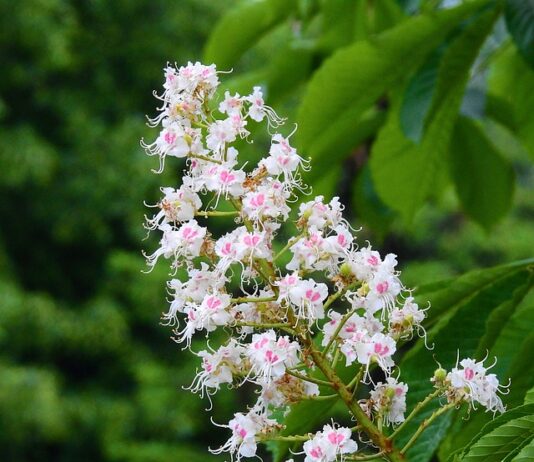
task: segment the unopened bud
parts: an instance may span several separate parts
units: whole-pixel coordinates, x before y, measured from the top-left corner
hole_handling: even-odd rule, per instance
[[[436,369],[434,373],[433,380],[436,383],[442,383],[445,379],[447,375],[447,371],[444,369],[440,367],[441,368]]]
[[[352,276],[352,270],[350,266],[347,262],[344,262],[340,267],[340,275],[344,277],[347,277]]]

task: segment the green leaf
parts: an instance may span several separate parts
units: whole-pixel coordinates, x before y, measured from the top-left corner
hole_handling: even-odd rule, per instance
[[[394,217],[394,212],[385,205],[380,199],[376,193],[368,163],[367,162],[358,174],[353,190],[352,199],[352,210],[356,217],[372,229],[379,239],[383,239],[387,233]]]
[[[534,68],[534,0],[507,0],[505,8],[505,16],[507,28],[524,59]]]
[[[453,9],[445,10],[433,15],[415,17],[405,21],[400,25],[381,34],[372,41],[361,41],[338,51],[323,63],[310,82],[298,113],[300,147],[305,150],[329,136],[333,138],[331,131],[335,132],[336,122],[350,110],[352,120],[356,120],[394,83],[400,80],[408,71],[416,66],[428,52],[432,50],[456,24],[488,1],[474,1]]]
[[[527,404],[534,404],[534,387],[532,387],[526,394],[524,403]]]
[[[233,66],[245,51],[249,49],[257,40],[292,13],[296,6],[296,0],[256,0],[241,2],[222,17],[215,27],[208,40],[204,53],[204,60],[209,63],[215,63],[220,68],[229,68]]]
[[[433,324],[439,319],[443,318],[445,314],[453,312],[475,295],[479,293],[490,289],[500,280],[507,277],[516,272],[523,271],[530,266],[534,264],[534,258],[533,258],[491,268],[471,271],[456,278],[449,279],[445,281],[424,285],[417,289],[416,296],[417,302],[423,307],[429,299],[431,302],[431,308],[427,313],[427,321],[426,326]]]
[[[381,131],[373,147],[371,158],[371,169],[378,193],[387,205],[403,214],[406,219],[410,220],[426,199],[432,195],[438,194],[446,183],[447,153],[452,133],[469,75],[469,71],[481,45],[490,31],[496,18],[496,11],[488,10],[469,25],[453,42],[446,51],[442,59],[433,100],[427,115],[428,124],[420,144],[415,143],[404,136],[400,127],[399,104],[394,105],[387,123]]]
[[[314,182],[335,164],[341,163],[343,159],[347,157],[353,149],[376,133],[383,123],[385,119],[385,112],[376,108],[371,108],[364,113],[359,120],[353,118],[352,113],[348,113],[346,117],[338,120],[336,126],[336,132],[330,132],[331,136],[324,137],[306,151],[306,155],[313,159],[312,165],[313,167],[305,177],[310,183]]]
[[[507,213],[511,206],[514,192],[515,178],[513,167],[501,154],[485,135],[482,128],[474,120],[462,116],[458,118],[454,130],[451,145],[450,156],[451,176],[454,182],[458,196],[465,211],[470,217],[485,228],[489,229],[499,221]]]
[[[534,440],[531,440],[528,445],[525,446],[512,460],[512,462],[532,462],[534,459]]]
[[[357,2],[350,0],[330,0],[324,3],[321,9],[322,13],[322,27],[323,31],[318,43],[319,48],[325,52],[332,51],[343,46],[348,45],[352,41],[355,25]]]
[[[420,68],[411,79],[404,93],[401,107],[399,113],[400,121],[400,125],[405,136],[409,139],[417,143],[421,141],[423,133],[425,118],[430,108],[436,85],[438,74],[439,63],[443,55],[444,47],[440,47],[432,52]]]
[[[472,445],[465,457],[461,458],[462,462],[501,462],[511,453],[515,452],[520,445],[526,441],[530,441],[534,436],[534,415],[528,415],[510,421],[481,437],[476,443]]]
[[[514,132],[528,150],[530,154],[534,159],[534,119],[532,115],[534,108],[534,93],[532,89],[534,85],[534,70],[528,66],[520,56],[515,48],[511,47],[500,54],[491,67],[488,77],[488,110],[490,115]],[[493,114],[500,110],[500,114],[496,118]]]
[[[410,390],[407,400],[408,408],[412,407],[432,391],[430,379],[436,366],[431,357],[435,357],[447,370],[455,364],[458,350],[462,357],[473,357],[479,348],[480,340],[486,330],[486,324],[492,313],[502,305],[509,303],[509,295],[529,283],[530,272],[522,265],[522,270],[514,271],[512,266],[508,268],[508,273],[504,272],[504,268],[489,269],[491,277],[481,278],[483,284],[475,284],[469,278],[458,284],[452,283],[448,290],[453,293],[458,290],[454,297],[450,297],[449,301],[453,304],[428,333],[429,343],[435,343],[435,349],[429,352],[421,342],[408,352],[400,365],[403,380],[409,384]],[[451,416],[443,418],[436,431],[426,431],[408,453],[410,460],[427,461],[437,447],[451,421]],[[409,423],[406,430],[401,435],[401,445],[414,430],[435,408],[436,404]],[[496,278],[497,271],[498,269],[502,277]],[[441,303],[447,303],[447,298],[442,298]],[[435,293],[439,294],[448,289],[442,289]],[[430,296],[430,302],[434,305],[434,298]],[[471,292],[465,289],[471,287]]]
[[[281,435],[295,435],[307,433],[326,418],[330,414],[333,406],[338,402],[334,399],[330,401],[304,401],[295,405],[283,422],[285,428]],[[284,461],[290,447],[294,447],[296,443],[280,442],[272,442],[269,447],[273,454],[273,462],[279,462]]]
[[[519,418],[532,415],[534,414],[534,405],[523,405],[512,409],[489,421],[464,448],[461,448],[460,455],[465,455],[468,451],[480,438],[510,421]]]
[[[309,49],[294,48],[291,43],[284,48],[278,51],[269,65],[267,73],[267,97],[270,104],[284,97],[295,89],[296,87],[307,79],[312,70],[313,51]]]

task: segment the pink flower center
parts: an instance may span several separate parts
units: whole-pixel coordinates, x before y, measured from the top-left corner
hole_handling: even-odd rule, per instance
[[[379,264],[379,261],[377,257],[375,256],[370,256],[367,260],[367,262],[371,265],[375,266]]]
[[[254,346],[255,349],[259,349],[263,348],[263,347],[269,340],[265,337],[255,343]]]
[[[276,362],[279,358],[273,351],[269,350],[268,349],[265,353],[265,357],[268,362],[272,364],[272,363]]]
[[[386,355],[389,351],[389,347],[380,343],[376,343],[374,346],[374,352],[380,356],[382,356]]]
[[[208,297],[207,304],[208,308],[211,309],[215,310],[216,309],[221,305],[221,301],[215,297],[210,297],[209,299]]]
[[[306,298],[312,302],[315,302],[320,299],[320,294],[319,292],[315,292],[311,289],[310,289],[306,291],[305,296]]]
[[[323,455],[323,453],[320,447],[315,447],[310,451],[310,455],[314,458],[318,459],[322,457]]]
[[[244,242],[247,246],[251,247],[255,246],[259,243],[260,239],[260,237],[256,235],[246,235],[244,238]]]
[[[333,444],[337,445],[343,442],[344,438],[342,434],[336,432],[332,432],[328,434],[328,440]]]
[[[376,289],[379,294],[381,294],[385,293],[388,289],[389,286],[387,281],[384,281],[377,284]]]
[[[182,235],[184,239],[188,240],[192,239],[197,236],[198,232],[192,228],[188,227],[186,227],[182,229]]]
[[[473,369],[469,368],[466,368],[464,372],[464,377],[465,375],[466,380],[471,380],[473,379],[475,374]]]
[[[164,139],[166,143],[170,145],[173,144],[177,137],[178,136],[174,133],[170,132],[166,132],[164,136]]]
[[[261,193],[252,198],[251,203],[254,207],[259,207],[263,205],[265,201],[265,197],[264,194]]]
[[[220,178],[222,182],[226,184],[230,183],[236,179],[234,178],[236,178],[234,174],[225,170],[223,170],[220,174]]]

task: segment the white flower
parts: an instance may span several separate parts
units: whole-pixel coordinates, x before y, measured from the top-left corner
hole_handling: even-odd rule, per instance
[[[265,115],[265,109],[263,95],[261,89],[258,85],[253,88],[253,93],[246,97],[246,99],[250,104],[248,112],[248,116],[255,121],[260,122],[264,119]]]
[[[358,331],[343,342],[341,349],[346,358],[346,364],[349,365],[356,360],[361,364],[365,366],[367,373],[370,364],[374,362],[378,364],[381,369],[388,375],[394,365],[392,357],[396,350],[396,342],[390,337],[381,333],[376,333],[370,336],[366,331]]]
[[[399,382],[394,377],[387,377],[386,383],[378,382],[375,389],[371,391],[371,398],[374,411],[380,414],[383,418],[386,425],[393,424],[398,424],[404,421],[404,414],[406,410],[406,394],[409,388],[405,383]]]
[[[449,400],[463,400],[471,404],[475,408],[475,403],[479,403],[489,411],[498,412],[504,412],[505,409],[501,400],[497,393],[502,391],[503,386],[499,385],[499,382],[495,374],[487,374],[488,368],[484,368],[483,361],[477,362],[469,357],[460,361],[460,369],[458,365],[449,372],[447,376],[447,382],[449,385],[448,396]]]
[[[187,186],[183,185],[178,189],[168,187],[160,188],[164,195],[163,199],[159,202],[158,206],[161,210],[151,219],[147,220],[146,228],[151,230],[156,228],[163,223],[173,223],[191,220],[194,218],[195,214],[202,206],[202,202],[199,196]]]
[[[208,148],[221,157],[222,152],[226,146],[228,144],[236,140],[236,137],[238,132],[231,119],[227,119],[223,120],[217,120],[210,125],[208,129],[208,134],[206,138],[206,143]]]
[[[373,317],[368,316],[364,317],[357,314],[352,314],[344,324],[338,334],[338,338],[345,340],[351,338],[354,334],[358,334],[366,336],[381,332],[384,329],[383,324]],[[322,345],[326,346],[330,341],[335,332],[338,328],[343,316],[339,313],[335,311],[330,311],[328,314],[330,320],[323,325],[323,338]]]
[[[290,146],[288,139],[283,137],[279,134],[275,134],[272,138],[272,142],[268,157],[261,160],[260,162],[260,166],[264,166],[269,174],[276,176],[283,174],[284,176],[284,183],[291,187],[297,184],[295,180],[295,172],[304,160],[299,156],[294,148]]]
[[[292,341],[286,336],[277,337],[273,329],[261,334],[253,334],[252,341],[247,347],[247,355],[251,361],[252,371],[259,377],[268,380],[279,378],[285,374],[286,368],[294,367],[298,362],[298,354],[300,351],[300,346],[298,342]]]
[[[308,227],[313,227],[319,230],[323,230],[327,226],[334,228],[342,223],[342,212],[343,208],[339,201],[339,197],[334,197],[329,204],[323,204],[324,196],[317,196],[314,200],[300,205],[299,212],[300,220],[306,223]]]
[[[295,286],[289,289],[289,300],[297,309],[297,317],[307,320],[309,323],[313,323],[315,320],[324,318],[324,311],[323,304],[328,295],[328,287],[323,283],[317,283],[311,279],[299,281]]]
[[[227,163],[222,165],[211,165],[204,169],[202,177],[203,182],[207,190],[215,192],[220,196],[227,197],[240,197],[244,192],[243,183],[246,177],[245,171],[239,170],[233,170]]]
[[[306,454],[305,462],[333,462],[339,459],[343,460],[345,454],[352,454],[356,452],[358,448],[357,443],[351,439],[351,430],[345,427],[341,427],[334,425],[324,425],[322,432],[317,432],[311,440],[305,442],[303,446],[305,456]]]
[[[206,233],[206,228],[200,227],[195,220],[189,220],[191,221],[184,223],[177,231],[168,224],[161,225],[160,228],[163,232],[163,236],[160,242],[160,247],[151,255],[147,256],[147,263],[149,267],[153,268],[160,256],[168,259],[173,258],[172,268],[179,267],[179,257],[191,258],[199,256],[201,247],[204,241]]]
[[[232,435],[228,441],[222,446],[215,450],[209,450],[215,454],[219,454],[223,452],[230,452],[233,458],[235,455],[237,462],[243,457],[247,458],[256,456],[257,447],[256,436],[260,433],[264,433],[276,425],[276,421],[268,418],[257,409],[252,409],[246,414],[238,413],[234,414],[234,418],[229,423],[226,427],[232,430]]]
[[[219,110],[221,113],[230,115],[235,114],[240,114],[243,106],[243,100],[241,96],[237,93],[232,97],[228,91],[226,91],[224,100],[219,104]]]
[[[200,393],[202,398],[206,392],[208,396],[214,394],[219,388],[221,384],[231,384],[233,381],[233,375],[240,370],[242,363],[242,356],[244,352],[244,348],[237,343],[235,339],[231,339],[229,343],[212,352],[205,350],[201,351],[197,354],[202,360],[202,369],[198,373],[189,389],[195,393]]]

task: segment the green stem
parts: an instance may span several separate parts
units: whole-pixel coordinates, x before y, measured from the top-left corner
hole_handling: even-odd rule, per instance
[[[329,350],[334,342],[335,342],[341,330],[348,320],[356,311],[356,309],[352,309],[349,311],[342,317],[338,326],[332,335],[332,336],[323,351],[323,354],[326,355]]]
[[[313,437],[312,433],[307,435],[293,435],[287,436],[279,435],[267,436],[260,441],[276,441],[295,442],[299,442],[306,441],[312,438]]]
[[[454,407],[455,407],[456,403],[450,403],[435,411],[429,418],[424,420],[420,425],[417,430],[406,444],[401,450],[401,454],[405,454],[407,451],[415,442],[425,429],[437,418]]]
[[[232,298],[231,301],[233,303],[258,303],[275,301],[277,297],[238,297],[236,298]]]
[[[198,154],[193,154],[191,153],[187,155],[189,156],[187,157],[194,158],[210,162],[218,164],[222,164],[222,161],[210,158],[209,157]]]
[[[247,322],[237,321],[234,325],[238,327],[251,327],[259,329],[268,329],[277,328],[285,330],[294,335],[294,331],[288,323],[263,323]]]
[[[418,403],[412,411],[406,418],[404,422],[398,427],[395,430],[390,436],[392,439],[396,437],[409,422],[434,398],[438,396],[442,392],[438,389],[432,393],[427,396],[424,400]]]
[[[286,373],[290,375],[300,379],[306,381],[319,385],[332,387],[332,383],[330,382],[315,378],[315,377],[306,376],[294,371],[288,370],[287,368]]]
[[[400,462],[405,460],[404,456],[393,445],[390,439],[380,432],[352,396],[352,391],[347,387],[330,367],[326,359],[320,351],[316,350],[312,340],[308,332],[302,336],[302,340],[310,353],[316,365],[323,373],[327,379],[331,382],[333,387],[356,419],[364,432],[368,435],[375,445],[379,447],[390,462]]]
[[[380,451],[379,453],[367,455],[355,456],[351,456],[349,455],[344,457],[344,460],[349,461],[365,461],[372,460],[380,458],[382,459],[386,457],[386,455],[385,451]]]
[[[197,211],[195,215],[200,216],[207,218],[207,217],[224,216],[238,216],[240,212],[236,211]]]
[[[304,232],[296,236],[289,240],[287,244],[274,256],[273,261],[275,261],[282,255],[295,243],[301,238],[305,236],[307,234]]]

